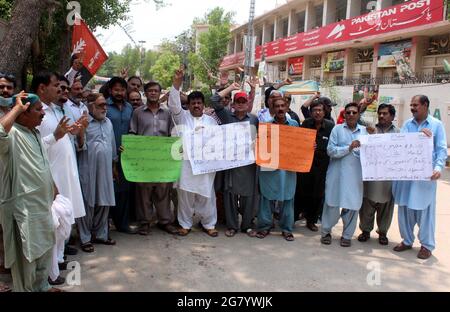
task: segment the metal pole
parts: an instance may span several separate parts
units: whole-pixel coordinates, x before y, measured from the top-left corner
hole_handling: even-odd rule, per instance
[[[253,51],[253,46],[254,28],[255,6],[255,1],[257,0],[250,0],[250,7],[249,18],[247,34],[246,47],[245,64],[244,77],[250,75],[251,70],[252,66],[251,61],[253,57],[252,53]],[[245,81],[242,82],[245,83]]]

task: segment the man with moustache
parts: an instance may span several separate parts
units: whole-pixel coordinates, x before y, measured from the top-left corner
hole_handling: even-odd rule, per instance
[[[69,99],[67,103],[70,108],[71,109],[74,120],[75,121],[81,118],[83,114],[87,114],[88,110],[87,106],[83,103],[83,88],[82,84],[80,80],[75,80],[71,86],[69,84],[70,88]]]
[[[215,173],[211,173],[198,175],[193,175],[190,161],[186,159],[183,163],[181,174],[178,184],[178,221],[181,227],[178,233],[181,237],[189,234],[193,225],[193,217],[196,213],[201,219],[200,221],[204,231],[211,237],[218,237],[218,232],[215,228],[217,220],[216,199],[214,187],[214,183]],[[184,73],[181,69],[176,71],[169,97],[169,108],[173,116],[175,122],[176,130],[181,136],[187,132],[211,126],[216,126],[217,122],[211,117],[204,114],[204,95],[200,92],[192,92],[188,97],[188,111],[182,109],[180,97],[180,91],[183,81]]]
[[[0,117],[9,112],[11,108],[12,104],[11,97],[13,96],[14,90],[16,84],[15,75],[0,72]],[[4,266],[4,255],[3,236],[3,232],[1,224],[1,219],[0,222],[0,274],[9,274],[11,270],[6,270]],[[8,286],[0,282],[0,292],[7,292],[11,290]]]
[[[282,235],[285,240],[290,242],[294,241],[293,231],[294,223],[294,199],[296,187],[296,173],[284,170],[278,170],[270,171],[262,169],[259,174],[259,183],[261,196],[258,217],[257,231],[252,233],[252,235],[262,239],[269,235],[273,224],[273,212],[276,208],[279,212],[279,225],[282,231]],[[286,117],[289,108],[285,98],[279,97],[273,101],[272,106],[275,112],[275,115],[272,121],[274,124],[299,127],[298,123],[294,120]]]
[[[364,182],[364,193],[363,204],[360,213],[360,228],[362,232],[358,237],[358,241],[365,242],[370,239],[370,233],[373,229],[374,225],[375,213],[378,227],[377,232],[379,236],[378,242],[382,245],[388,245],[389,241],[387,237],[387,233],[391,225],[394,209],[394,201],[392,193],[392,182],[388,181],[373,181],[369,182]],[[390,133],[398,133],[399,131],[392,122],[395,118],[396,111],[394,106],[389,104],[380,104],[378,108],[378,124],[373,128],[367,128],[367,131],[372,134],[375,133],[379,134]]]
[[[128,94],[128,101],[132,106],[134,111],[140,107],[143,106],[142,96],[141,96],[140,92],[134,91],[130,91]]]
[[[252,222],[256,192],[257,169],[255,164],[251,165],[224,171],[224,190],[223,194],[224,198],[225,214],[227,226],[226,237],[234,237],[240,228],[243,233],[251,233]],[[249,97],[246,92],[242,91],[235,94],[233,103],[234,111],[229,110],[224,104],[223,98],[231,97],[233,91],[240,90],[240,85],[235,83],[212,96],[212,100],[214,109],[222,124],[242,122],[248,122],[251,126],[252,141],[256,139],[257,129],[259,123],[257,117],[249,113]],[[239,226],[239,210],[242,215],[242,221],[241,226]]]
[[[342,217],[344,227],[340,243],[341,247],[350,247],[352,237],[356,229],[358,216],[358,212],[361,208],[363,197],[363,191],[362,170],[359,155],[360,142],[359,139],[361,135],[367,135],[366,128],[358,123],[360,116],[358,103],[350,103],[345,106],[346,123],[337,126],[332,130],[327,149],[327,153],[331,158],[326,177],[325,200],[322,217],[322,233],[321,244],[330,245],[332,241],[331,233],[333,228]]]
[[[137,221],[140,223],[139,234],[144,235],[149,235],[153,209],[155,208],[158,221],[158,227],[170,234],[177,234],[177,228],[172,225],[174,218],[170,208],[170,192],[172,188],[172,183],[136,183],[136,211]],[[170,112],[167,108],[162,108],[160,104],[160,99],[162,87],[158,82],[149,82],[144,86],[144,90],[147,100],[147,105],[137,108],[133,114],[130,126],[130,133],[142,136],[156,136],[169,137],[174,126]]]
[[[306,219],[306,227],[313,232],[317,232],[318,228],[316,224],[321,213],[323,206],[325,194],[325,185],[326,175],[329,163],[329,157],[327,153],[327,148],[332,130],[334,126],[333,122],[325,118],[326,111],[325,106],[322,102],[316,101],[310,105],[312,117],[305,120],[301,126],[302,128],[312,129],[317,131],[316,138],[316,145],[312,167],[309,173],[297,173],[297,186],[295,202],[295,221],[299,220],[299,215],[301,211]]]
[[[119,156],[119,160],[117,164],[118,176],[114,183],[115,189],[115,207],[111,207],[111,216],[115,226],[118,231],[131,234],[136,234],[136,231],[130,229],[129,224],[130,183],[125,178],[120,161],[120,157],[122,142],[122,136],[129,133],[131,119],[133,112],[133,107],[126,100],[126,93],[128,85],[124,79],[119,77],[114,77],[108,82],[110,98],[107,99],[107,118],[111,121],[114,131],[115,140],[117,151],[116,151]]]
[[[118,159],[112,122],[106,117],[107,106],[107,102],[102,94],[93,94],[88,97],[88,105],[90,114],[88,118],[89,125],[85,131],[86,142],[83,145],[83,149],[79,154],[79,165],[80,179],[83,191],[86,209],[86,216],[77,220],[80,234],[81,247],[84,252],[90,253],[94,252],[94,244],[114,245],[117,243],[109,237],[109,230],[108,217],[110,207],[115,206],[115,199],[113,177],[117,180],[117,163]]]
[[[141,78],[137,76],[133,76],[129,78],[127,82],[128,86],[127,91],[129,93],[133,91],[136,92],[140,93],[141,89],[142,89],[143,83]]]
[[[14,100],[15,105],[10,112],[0,118],[0,186],[0,217],[3,225],[6,256],[5,266],[11,269],[13,280],[14,290],[20,292],[54,292],[59,290],[50,287],[48,279],[52,258],[52,251],[55,241],[51,208],[54,197],[54,185],[44,145],[54,144],[66,135],[68,128],[65,122],[61,121],[53,134],[47,137],[44,143],[39,132],[36,128],[40,125],[45,115],[42,104],[38,96],[21,92]]]
[[[430,115],[429,112],[430,102],[427,96],[423,95],[417,95],[412,98],[410,106],[413,117],[405,123],[401,130],[402,133],[422,132],[433,139],[433,151],[432,155],[433,163],[433,171],[430,181],[397,181],[393,183],[393,191],[395,202],[399,207],[398,214],[400,234],[403,240],[400,244],[395,247],[393,251],[402,252],[411,249],[415,239],[414,232],[414,228],[417,223],[419,230],[418,237],[421,244],[421,248],[417,256],[420,259],[426,259],[430,258],[435,247],[436,192],[437,190],[437,180],[441,178],[441,173],[444,168],[447,157],[447,143],[445,130],[442,122]]]

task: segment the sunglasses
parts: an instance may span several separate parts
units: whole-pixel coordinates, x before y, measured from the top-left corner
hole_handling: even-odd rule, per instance
[[[359,112],[352,111],[348,111],[344,113],[347,115],[357,115],[358,113]]]
[[[70,93],[71,89],[72,88],[64,86],[60,86],[60,87],[63,92],[67,90],[68,91],[69,91]]]
[[[5,78],[9,80],[15,80],[16,78],[15,76],[11,74],[7,74],[2,72],[0,72],[0,78]]]
[[[7,85],[0,85],[0,90],[5,89],[6,89],[10,91],[14,89],[13,86]]]

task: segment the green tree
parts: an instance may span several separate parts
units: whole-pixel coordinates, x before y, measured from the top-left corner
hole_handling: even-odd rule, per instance
[[[150,70],[150,72],[153,76],[154,80],[159,82],[163,88],[169,88],[172,84],[173,77],[174,73],[181,65],[181,61],[179,55],[167,51],[163,51],[159,56],[154,66]]]
[[[195,19],[193,24],[208,24],[209,26],[208,31],[205,32],[198,35],[198,40],[199,46],[198,51],[190,53],[189,58],[192,70],[197,80],[203,84],[212,87],[216,85],[218,79],[220,62],[227,53],[228,42],[231,38],[230,30],[235,13],[227,12],[222,8],[216,7],[205,15],[204,19]]]

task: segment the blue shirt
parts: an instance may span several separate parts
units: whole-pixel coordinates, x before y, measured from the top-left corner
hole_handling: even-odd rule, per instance
[[[293,199],[295,195],[296,186],[297,178],[297,173],[283,170],[267,171],[263,171],[266,169],[261,169],[259,176],[260,189],[262,195],[269,200],[284,201]],[[298,123],[292,119],[287,119],[285,124],[290,126],[299,127]],[[271,123],[275,123],[274,119],[272,119]]]
[[[326,181],[325,200],[326,204],[331,207],[343,208],[351,210],[360,210],[363,198],[363,191],[362,170],[359,155],[359,150],[354,150],[350,152],[349,148],[352,142],[360,139],[360,135],[368,135],[366,128],[358,123],[353,131],[344,123],[333,128],[327,148],[327,152],[330,157],[330,164],[328,168]]]
[[[404,206],[414,210],[426,210],[431,204],[435,203],[437,185],[437,181],[397,181],[393,183],[393,194],[395,199],[395,203],[400,206]],[[433,169],[440,172],[443,170],[447,156],[447,141],[444,127],[441,121],[429,115],[426,120],[419,125],[414,118],[407,120],[401,130],[402,133],[420,132],[425,128],[430,130],[433,134]]]
[[[110,120],[113,126],[115,138],[116,145],[118,149],[122,144],[122,135],[127,135],[129,132],[130,122],[132,117],[133,111],[132,105],[125,101],[121,111],[116,105],[114,105],[111,98],[108,98],[107,103],[108,104],[107,111],[107,116]]]

